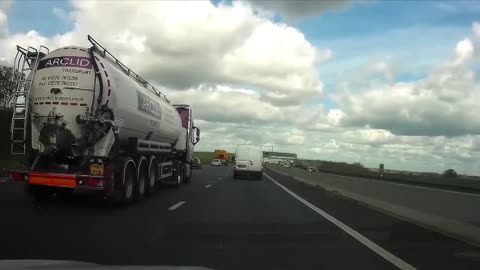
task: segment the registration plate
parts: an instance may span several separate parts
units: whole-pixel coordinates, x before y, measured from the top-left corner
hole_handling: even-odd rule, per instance
[[[91,164],[90,167],[90,175],[103,175],[104,173],[104,164]]]

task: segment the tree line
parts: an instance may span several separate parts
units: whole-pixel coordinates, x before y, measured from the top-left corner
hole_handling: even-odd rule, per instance
[[[15,94],[16,86],[16,81],[14,77],[14,71],[12,67],[9,67],[0,65],[0,110],[8,110],[12,109]]]

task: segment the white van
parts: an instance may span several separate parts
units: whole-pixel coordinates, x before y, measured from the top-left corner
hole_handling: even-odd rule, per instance
[[[241,176],[252,176],[260,180],[262,179],[263,169],[263,152],[261,146],[257,145],[239,145],[235,153],[234,172],[234,180]]]

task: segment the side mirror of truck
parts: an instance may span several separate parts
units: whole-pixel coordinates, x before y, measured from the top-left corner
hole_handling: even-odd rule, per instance
[[[194,145],[198,143],[200,140],[200,129],[197,127],[193,127],[193,128],[196,132],[195,131],[196,135]]]

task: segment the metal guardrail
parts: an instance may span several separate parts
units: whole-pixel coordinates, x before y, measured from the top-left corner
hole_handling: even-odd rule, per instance
[[[451,178],[443,177],[428,179],[430,178],[417,178],[405,179],[397,178],[393,176],[386,176],[382,177],[378,176],[364,175],[342,172],[338,172],[326,171],[319,170],[319,174],[328,174],[342,176],[347,176],[355,178],[367,179],[385,182],[389,182],[402,184],[414,186],[419,186],[435,188],[447,190],[468,192],[473,193],[480,193],[480,180],[460,178],[461,177]],[[282,165],[270,164],[267,166],[278,169],[283,168],[287,170],[301,172],[307,175],[316,174],[313,172],[309,172],[305,170],[298,168],[292,167],[286,168]]]

